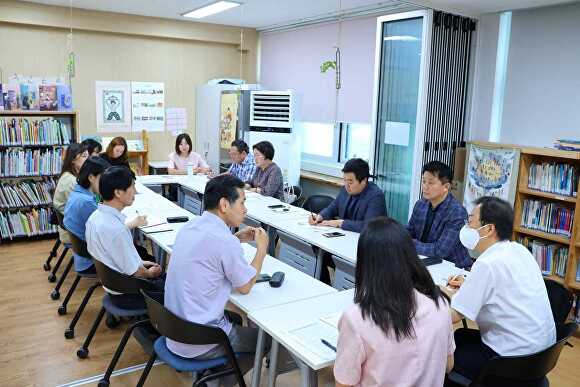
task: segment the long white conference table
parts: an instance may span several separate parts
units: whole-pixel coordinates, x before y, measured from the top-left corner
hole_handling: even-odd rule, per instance
[[[275,385],[279,344],[285,346],[296,362],[301,374],[301,386],[317,386],[317,370],[333,365],[336,353],[321,342],[322,338],[336,347],[338,333],[337,326],[339,317],[346,308],[353,303],[353,290],[338,291],[297,269],[269,255],[264,262],[262,273],[272,274],[277,271],[285,272],[285,280],[281,288],[272,288],[266,283],[257,284],[247,296],[234,292],[230,297],[230,302],[242,310],[259,329],[256,358],[252,375],[252,387],[259,387],[265,335],[272,337],[272,347],[268,383],[269,387]],[[123,211],[129,218],[142,214],[148,215],[148,226],[142,227],[141,232],[167,254],[171,254],[176,235],[184,223],[166,223],[166,217],[185,216],[192,220],[195,215],[153,191],[145,185],[172,184],[182,184],[197,192],[203,192],[208,178],[179,176],[143,176],[138,178],[136,199],[133,205]],[[307,225],[308,212],[297,207],[287,206],[288,211],[271,210],[268,205],[280,203],[278,200],[247,192],[248,216],[258,222],[264,223],[294,237],[299,238],[352,264],[356,264],[356,250],[359,234],[346,232],[346,238],[325,238],[317,228]],[[450,275],[459,274],[463,271],[447,261],[427,267],[436,283],[443,284]],[[250,262],[255,254],[255,248],[247,244],[243,244],[246,259]]]

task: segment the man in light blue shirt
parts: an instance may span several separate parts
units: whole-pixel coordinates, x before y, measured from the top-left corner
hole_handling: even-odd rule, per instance
[[[243,221],[247,211],[245,205],[244,183],[235,176],[224,174],[211,179],[205,188],[204,197],[205,212],[183,226],[176,237],[172,255],[168,268],[165,286],[165,306],[176,315],[184,319],[195,323],[212,325],[220,328],[228,335],[234,352],[239,353],[254,353],[257,340],[257,329],[233,324],[224,313],[224,309],[232,290],[245,294],[250,292],[261,270],[268,246],[268,237],[264,229],[249,227],[233,235],[230,228],[239,226]],[[174,353],[182,357],[202,359],[212,359],[226,355],[223,348],[212,345],[190,345],[167,339],[167,347]],[[257,247],[256,255],[250,263],[246,262],[241,243],[255,240]],[[238,360],[242,373],[247,372],[253,363],[250,355]]]
[[[100,176],[109,165],[106,161],[98,157],[90,157],[85,162],[81,168],[77,180],[78,184],[74,188],[69,197],[65,206],[63,223],[67,230],[82,240],[85,241],[85,229],[86,223],[91,214],[97,209],[97,203],[96,196],[99,192],[99,182]],[[75,253],[74,255],[75,272],[85,274],[96,273],[93,262],[90,258],[80,256]]]
[[[256,167],[255,161],[253,155],[249,151],[248,145],[242,140],[236,140],[232,142],[229,154],[232,161],[232,164],[228,170],[228,173],[237,177],[245,183],[249,182],[254,175]]]

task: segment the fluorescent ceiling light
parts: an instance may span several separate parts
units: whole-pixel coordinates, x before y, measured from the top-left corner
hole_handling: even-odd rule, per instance
[[[184,14],[182,16],[186,17],[199,19],[228,10],[229,9],[237,7],[241,5],[240,3],[229,1],[218,1],[213,3],[191,11]]]
[[[392,36],[386,37],[385,36],[384,41],[419,41],[419,39],[413,36],[404,35],[402,36]]]

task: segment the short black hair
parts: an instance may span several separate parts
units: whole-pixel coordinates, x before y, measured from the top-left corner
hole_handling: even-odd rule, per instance
[[[354,173],[357,181],[360,182],[364,179],[368,179],[370,176],[369,167],[368,163],[364,160],[360,158],[354,158],[347,161],[342,169],[342,173]]]
[[[112,166],[105,171],[101,176],[99,183],[99,191],[104,201],[109,201],[113,199],[115,190],[127,190],[133,183],[135,179],[134,173],[128,168],[124,166]]]
[[[187,133],[182,133],[177,136],[175,146],[175,151],[177,155],[181,154],[179,147],[179,146],[184,138],[189,146],[189,150],[188,155],[193,151],[193,147],[191,138],[190,137]]]
[[[90,138],[83,140],[81,143],[91,156],[96,150],[97,153],[101,153],[102,149],[102,145],[97,141],[95,139]]]
[[[77,183],[87,190],[90,186],[89,175],[97,176],[103,173],[110,165],[107,161],[100,157],[96,156],[91,156],[84,162],[81,168],[77,177]]]
[[[255,144],[254,144],[252,148],[258,150],[265,158],[269,160],[273,160],[275,152],[273,145],[268,141],[262,141]]]
[[[480,205],[480,220],[482,225],[493,224],[495,227],[500,240],[508,240],[512,237],[514,218],[514,212],[512,206],[506,201],[497,197],[485,196],[475,200],[474,205]]]
[[[237,189],[244,190],[244,182],[235,176],[228,174],[220,175],[213,178],[208,182],[205,188],[203,201],[205,210],[212,210],[217,208],[221,199],[222,198],[226,198],[229,203],[234,203],[240,196]]]
[[[429,172],[440,180],[442,184],[448,183],[452,183],[453,179],[453,173],[450,167],[446,164],[442,162],[438,161],[432,161],[426,164],[425,164],[422,170],[422,176],[425,172]]]
[[[238,139],[239,140],[234,140],[231,144],[232,147],[236,147],[237,149],[240,153],[244,152],[249,153],[249,147],[247,143],[242,140]]]

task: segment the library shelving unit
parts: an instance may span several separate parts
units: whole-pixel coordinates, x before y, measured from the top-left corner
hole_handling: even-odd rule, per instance
[[[12,240],[21,240],[56,236],[57,228],[48,223],[52,209],[52,194],[59,175],[64,151],[69,144],[77,141],[78,131],[78,118],[76,112],[52,111],[0,111],[0,183],[0,244]],[[12,124],[12,120],[18,124],[16,129]]]
[[[578,182],[573,180],[574,184],[568,184],[571,192],[565,193],[549,187],[559,185],[560,181],[551,179],[552,184],[531,188],[529,184],[533,166],[544,164],[571,166],[575,168],[578,174],[580,170],[580,152],[566,151],[544,148],[533,148],[521,147],[518,180],[514,209],[515,213],[514,228],[514,239],[529,238],[536,240],[541,244],[554,246],[568,249],[568,258],[566,264],[562,266],[558,276],[555,266],[545,276],[558,282],[575,292],[580,292],[580,282],[578,268],[580,253],[580,230],[578,226],[580,219],[580,199],[578,195]],[[566,235],[561,232],[548,232],[526,227],[526,222],[521,222],[524,216],[526,201],[534,201],[567,211],[574,211],[572,218],[563,220],[565,224],[571,224],[570,236]],[[564,269],[564,273],[560,272]]]

